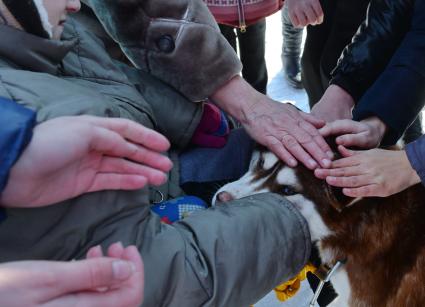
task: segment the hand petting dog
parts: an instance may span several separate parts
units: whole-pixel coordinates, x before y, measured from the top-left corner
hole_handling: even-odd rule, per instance
[[[395,151],[379,149],[375,149],[363,151],[357,151],[349,150],[341,145],[337,148],[344,158],[332,162],[331,169],[316,169],[315,172],[316,177],[323,179],[330,185],[343,188],[343,193],[348,196],[353,197],[370,197],[375,196],[382,197],[386,197],[399,192],[421,181],[418,175],[411,165],[404,150],[400,151]]]
[[[245,81],[241,77],[237,76],[220,89],[211,97],[221,108],[234,117],[240,122],[251,137],[257,142],[267,147],[288,165],[294,167],[298,164],[297,160],[310,169],[314,169],[320,166],[325,168],[330,166],[330,157],[332,157],[332,151],[319,132],[318,129],[324,126],[325,122],[299,110],[289,103],[281,103],[273,100],[268,97],[257,92]]]

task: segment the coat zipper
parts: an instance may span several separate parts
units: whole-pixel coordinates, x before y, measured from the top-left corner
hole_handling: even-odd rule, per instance
[[[246,31],[246,27],[245,14],[244,10],[243,3],[244,0],[238,0],[238,6],[239,24],[239,28],[242,33],[245,33]]]

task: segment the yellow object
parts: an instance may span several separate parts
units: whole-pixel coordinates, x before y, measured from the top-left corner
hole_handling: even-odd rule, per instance
[[[297,293],[300,288],[301,284],[301,281],[305,280],[307,277],[307,273],[309,272],[314,273],[317,269],[316,267],[309,263],[303,269],[296,277],[278,286],[274,289],[277,297],[279,301],[285,301],[292,297]]]

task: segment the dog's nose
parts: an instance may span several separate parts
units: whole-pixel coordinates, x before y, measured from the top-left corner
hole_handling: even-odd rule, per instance
[[[227,202],[233,200],[234,198],[231,194],[225,191],[221,191],[223,192],[220,192],[217,196],[218,201],[223,202]]]

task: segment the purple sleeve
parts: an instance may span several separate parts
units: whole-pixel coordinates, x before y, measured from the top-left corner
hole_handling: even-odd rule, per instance
[[[419,176],[423,184],[425,185],[425,136],[423,136],[414,142],[407,144],[406,148],[406,152],[410,163],[415,170]]]

